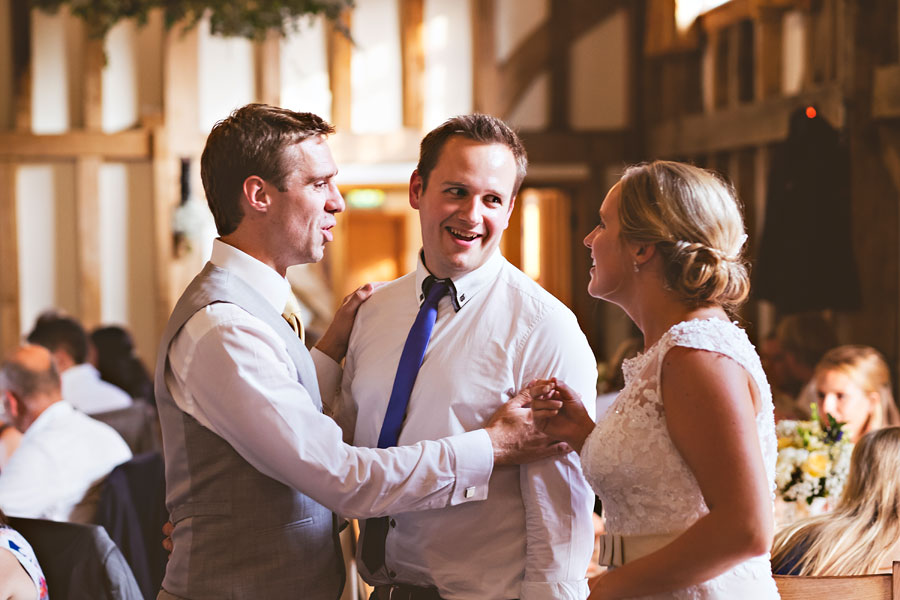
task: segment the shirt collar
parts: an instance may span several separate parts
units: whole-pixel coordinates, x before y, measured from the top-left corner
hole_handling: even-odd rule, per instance
[[[32,438],[40,434],[40,431],[51,424],[56,420],[72,413],[75,411],[74,407],[64,400],[60,400],[47,407],[30,425],[23,435]]]
[[[283,312],[291,292],[290,285],[286,278],[282,277],[272,268],[248,254],[215,238],[210,261],[213,265],[227,270],[234,274],[261,294],[279,313]]]
[[[455,311],[459,311],[464,306],[480,291],[488,284],[496,279],[502,266],[504,258],[497,248],[489,259],[481,266],[472,271],[450,280],[450,298]],[[415,292],[417,301],[420,305],[424,300],[423,285],[427,277],[432,276],[425,265],[422,250],[418,255]]]

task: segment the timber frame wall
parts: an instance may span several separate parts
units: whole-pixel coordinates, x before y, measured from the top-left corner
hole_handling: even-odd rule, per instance
[[[644,82],[643,153],[647,158],[667,158],[693,161],[728,174],[744,202],[752,258],[761,232],[769,158],[772,146],[786,138],[790,112],[809,103],[848,138],[851,152],[852,238],[862,289],[862,308],[858,311],[829,313],[842,343],[863,343],[879,348],[896,368],[900,349],[900,210],[900,64],[898,60],[898,0],[733,0],[703,16],[685,36],[674,31],[673,0],[649,0],[647,6]],[[806,41],[803,82],[798,94],[785,97],[781,85],[785,50],[782,46],[783,16],[790,10],[801,11]],[[777,316],[769,303],[751,301],[742,314],[756,338],[769,333]],[[704,78],[703,58],[711,62]]]

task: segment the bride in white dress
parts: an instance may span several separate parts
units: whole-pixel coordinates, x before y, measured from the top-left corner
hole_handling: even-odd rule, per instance
[[[656,162],[630,168],[609,192],[600,209],[600,223],[585,239],[593,260],[588,293],[621,306],[644,332],[645,352],[625,364],[626,386],[596,427],[566,384],[551,379],[531,388],[536,421],[550,435],[565,440],[580,452],[584,473],[603,502],[607,520],[601,555],[612,567],[592,589],[591,600],[622,598],[737,599],[778,599],[768,557],[773,535],[774,466],[777,453],[771,394],[757,355],[743,330],[732,323],[726,311],[739,305],[749,293],[749,279],[740,253],[746,237],[739,208],[731,187],[708,171],[680,163]]]

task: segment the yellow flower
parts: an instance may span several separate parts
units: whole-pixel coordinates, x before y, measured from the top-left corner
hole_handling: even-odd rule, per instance
[[[801,465],[801,469],[810,476],[816,478],[824,477],[830,467],[830,460],[825,452],[811,452],[806,461]]]
[[[779,451],[785,448],[794,446],[795,445],[793,437],[779,437],[777,441],[778,449]]]

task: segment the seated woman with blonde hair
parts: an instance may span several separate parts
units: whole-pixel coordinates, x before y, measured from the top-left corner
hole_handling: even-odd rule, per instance
[[[865,434],[854,447],[848,479],[837,507],[830,513],[800,520],[779,531],[774,538],[772,557],[773,571],[778,574],[812,576],[840,576],[866,574],[891,569],[892,561],[900,560],[900,482],[900,427],[889,427]]]
[[[900,416],[891,391],[890,371],[882,355],[872,347],[857,345],[847,345],[835,348],[826,353],[816,366],[813,383],[820,414],[831,414],[838,422],[843,422],[850,440],[856,442],[862,435],[885,426],[900,425]]]

